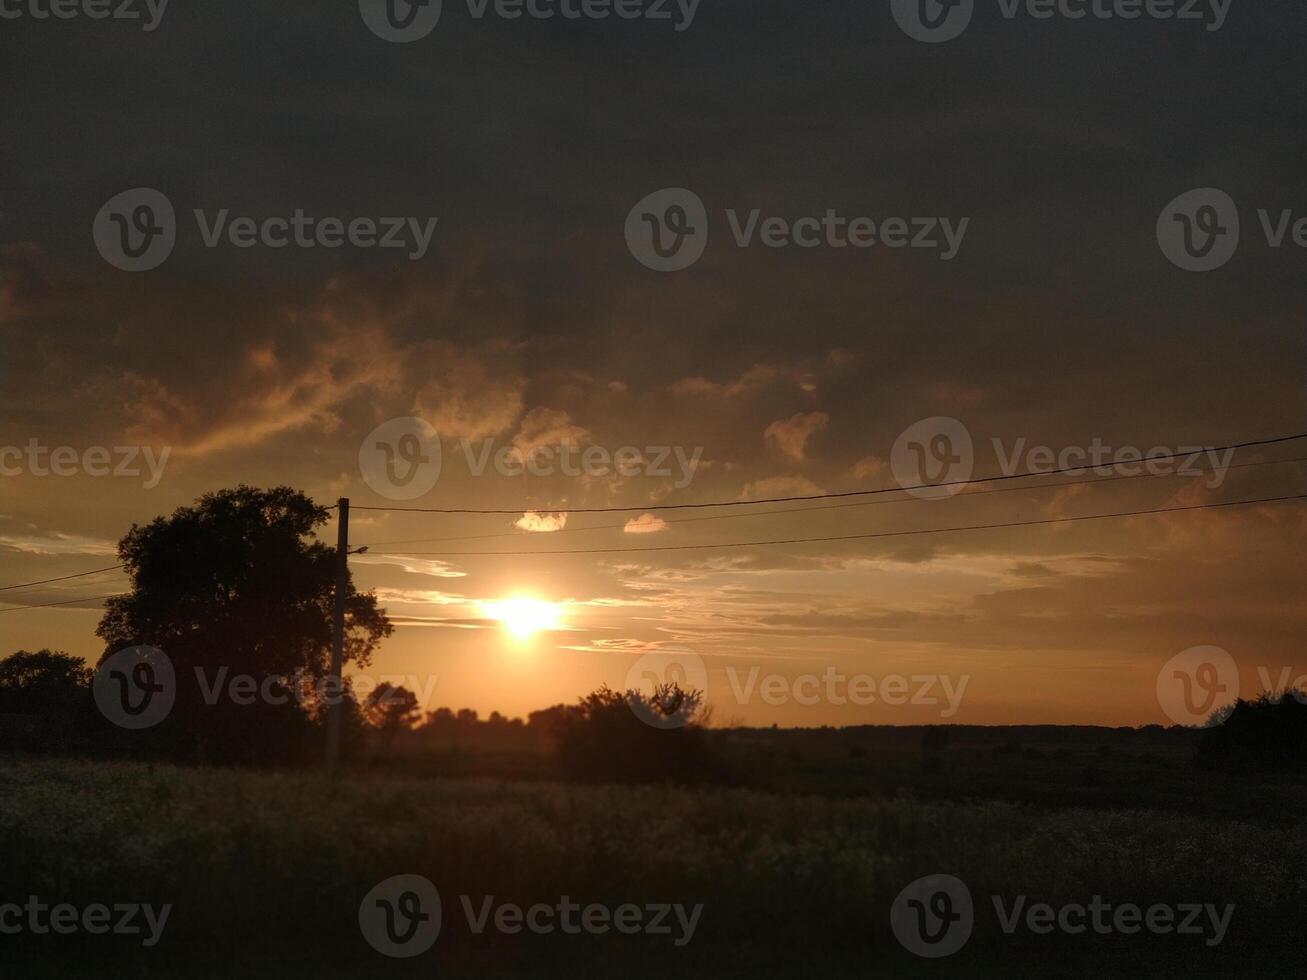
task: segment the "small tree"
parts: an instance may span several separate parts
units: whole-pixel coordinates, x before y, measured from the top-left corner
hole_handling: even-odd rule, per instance
[[[86,747],[94,720],[89,688],[94,673],[82,659],[62,652],[43,649],[37,652],[19,651],[0,661],[0,745],[40,752],[79,750]]]
[[[559,704],[551,707],[530,712],[527,719],[527,727],[532,733],[550,738],[557,737],[561,731],[567,717],[579,709],[575,706]]]
[[[37,652],[19,651],[0,661],[0,713],[39,714],[70,710],[82,700],[89,688],[94,672],[83,660],[63,652],[43,649]]]
[[[404,687],[383,682],[365,698],[362,707],[363,718],[378,735],[383,747],[389,748],[398,732],[411,730],[421,716],[421,710],[416,695]]]

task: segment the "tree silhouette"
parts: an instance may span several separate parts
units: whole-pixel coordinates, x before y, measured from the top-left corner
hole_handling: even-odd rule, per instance
[[[383,682],[364,699],[362,706],[363,715],[368,724],[377,732],[383,746],[388,748],[397,734],[402,731],[411,729],[421,715],[420,705],[415,694],[404,687]]]
[[[285,757],[291,747],[280,740],[303,740],[307,721],[320,715],[322,683],[329,667],[336,550],[316,539],[316,529],[328,521],[330,512],[292,488],[256,489],[244,485],[204,495],[196,504],[132,529],[119,543],[118,554],[133,584],[130,593],[110,599],[96,633],[105,640],[105,657],[122,648],[142,644],[160,648],[173,661],[177,676],[177,704],[161,729],[170,753],[233,761],[270,761]],[[345,659],[357,666],[366,666],[379,641],[393,629],[373,594],[355,592],[351,581],[346,602]],[[287,684],[267,686],[252,705],[236,703],[227,684],[237,676],[250,676],[260,683],[284,678]]]
[[[36,752],[78,751],[86,744],[84,734],[89,728],[88,720],[94,718],[90,700],[90,685],[93,672],[82,659],[62,652],[43,649],[37,652],[19,651],[0,661],[0,727],[0,745]]]
[[[0,713],[37,714],[68,710],[83,700],[94,673],[82,659],[65,653],[43,649],[36,652],[18,651],[0,662]]]
[[[694,783],[721,777],[720,764],[705,729],[706,714],[701,691],[683,689],[675,684],[658,685],[650,696],[636,690],[616,691],[604,686],[581,699],[575,707],[549,720],[556,735],[559,767],[565,776],[576,781],[623,783],[654,782]]]
[[[1196,755],[1197,764],[1203,769],[1236,772],[1307,771],[1307,694],[1296,689],[1279,692],[1264,692],[1251,702],[1241,699],[1221,710],[1222,720],[1203,729]]]

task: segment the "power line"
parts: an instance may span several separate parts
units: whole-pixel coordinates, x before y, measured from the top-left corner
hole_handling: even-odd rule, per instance
[[[900,500],[865,501],[816,507],[790,508],[747,514],[732,514],[667,520],[666,525],[804,513],[897,503],[921,502],[923,498],[908,498]],[[1128,481],[1140,479],[1159,478],[1154,474],[1143,473],[1018,487],[962,491],[958,496],[976,496]],[[360,547],[376,547],[410,543],[439,543],[449,541],[481,540],[527,536],[530,532],[503,533],[395,540],[365,543]],[[60,582],[122,569],[126,565],[119,564],[72,574],[0,587],[1,592]],[[1307,462],[1307,456],[1283,459],[1253,461],[1229,465],[1226,469],[1239,469],[1283,464]],[[624,523],[575,528],[564,528],[552,533],[573,533],[626,528]],[[1012,475],[982,481],[957,481],[953,484],[936,484],[942,487],[966,482],[985,483],[1028,476],[1053,475],[1060,471],[1048,471],[1044,473]],[[1289,436],[1263,443],[1246,443],[1238,447],[1215,447],[1212,452],[1275,442],[1291,441],[1305,436]],[[821,496],[847,496],[855,494],[877,494],[905,488],[890,488],[886,490],[854,492]],[[1154,461],[1190,454],[1148,457]],[[733,505],[742,503],[757,504],[769,502],[770,501],[729,502]],[[705,507],[726,505],[700,504],[683,506]],[[1205,467],[1200,472],[1213,472],[1215,468]],[[630,508],[645,511],[659,508]],[[1183,474],[1162,474],[1177,478]],[[519,514],[523,512],[515,510],[505,514]],[[779,498],[801,500],[814,498]],[[384,509],[357,507],[353,509]],[[582,513],[587,511],[570,511],[570,513]]]
[[[800,507],[741,514],[737,513],[665,520],[665,524],[670,525],[807,513],[862,507],[908,503],[933,502],[928,498],[909,497],[903,499],[864,501],[809,507]],[[579,533],[603,530],[626,529],[628,523],[565,528],[549,532],[521,531],[415,539],[399,539],[376,542],[366,542],[359,546],[372,548],[402,544],[417,544],[527,537],[542,533],[556,534]],[[1048,483],[1031,486],[1004,487],[960,492],[957,497],[1032,491],[1135,480],[1184,477],[1188,474],[1144,474],[1137,474]],[[1282,459],[1253,461],[1229,465],[1226,469],[1239,469],[1272,465],[1307,462],[1307,456]],[[1199,473],[1215,472],[1215,468],[1202,468]]]
[[[552,557],[574,555],[620,554],[771,546],[816,543],[825,543],[969,531],[1037,526],[1215,509],[1307,499],[1307,494],[1294,495],[1179,507],[1118,512],[1105,514],[1027,521],[966,525],[943,528],[907,530],[846,535],[708,544],[672,545],[635,548],[556,550],[549,551],[451,552],[398,552],[391,557],[427,556],[450,557]]]
[[[712,502],[619,507],[581,508],[554,508],[553,511],[565,511],[574,514],[599,513],[623,513],[747,506],[876,495],[923,489],[937,489],[975,484],[992,483],[1077,472],[1096,467],[1081,464],[1042,471],[1000,475],[977,479],[971,479],[809,495]],[[1130,464],[1156,462],[1201,454],[1280,444],[1307,438],[1307,432],[1267,439],[1151,456],[1128,461]],[[460,515],[520,515],[523,509],[418,508],[386,506],[354,506],[353,510]],[[534,508],[534,512],[553,512],[548,508]],[[1113,466],[1125,465],[1120,461]]]
[[[117,593],[103,596],[84,597],[56,602],[16,606],[5,609],[0,609],[0,614],[28,610],[75,604],[81,602],[103,601],[126,593]]]
[[[9,591],[39,585],[54,583],[120,569],[124,567],[123,563],[98,569],[56,577],[48,579],[0,587],[0,592]]]
[[[125,564],[116,565],[47,579],[4,586],[0,587],[0,592],[10,591],[35,586],[70,580],[124,568]],[[330,510],[335,510],[338,505],[334,504],[323,509]]]

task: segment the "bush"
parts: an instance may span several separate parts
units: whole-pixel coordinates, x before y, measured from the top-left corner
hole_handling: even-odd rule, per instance
[[[706,719],[702,692],[682,689],[677,684],[661,685],[650,697],[632,689],[621,693],[605,686],[582,699],[574,709],[557,719],[557,750],[560,769],[566,778],[581,782],[634,783],[699,783],[720,775],[720,769],[704,726]]]
[[[1307,695],[1293,689],[1276,696],[1266,691],[1254,701],[1236,700],[1221,724],[1204,728],[1197,748],[1196,761],[1201,768],[1231,772],[1301,771],[1307,768]]]

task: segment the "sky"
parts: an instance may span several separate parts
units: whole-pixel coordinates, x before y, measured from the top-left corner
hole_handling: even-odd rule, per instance
[[[904,462],[937,451],[978,477],[1053,468],[1068,448],[1151,455],[1304,433],[1302,165],[1307,119],[1301,59],[1307,12],[1290,0],[1233,0],[1221,22],[1150,19],[1033,17],[1023,6],[980,0],[960,37],[927,44],[898,25],[899,0],[705,1],[668,19],[507,18],[447,0],[431,33],[400,44],[378,37],[356,3],[169,3],[149,31],[145,21],[17,16],[0,29],[0,59],[16,82],[0,114],[0,448],[0,587],[108,566],[125,531],[221,487],[292,485],[324,504],[350,498],[354,581],[375,590],[397,625],[371,672],[415,679],[427,703],[517,715],[640,677],[651,662],[702,668],[717,724],[1122,724],[1175,721],[1158,686],[1172,659],[1197,646],[1228,650],[1245,695],[1262,679],[1307,674],[1303,500],[1060,524],[1053,519],[1302,495],[1303,462],[1092,483],[1060,476],[973,486],[928,500],[907,493],[709,510],[652,508],[840,493],[936,481]],[[97,601],[8,610],[117,592],[125,579],[112,573],[0,594],[0,653],[49,647],[97,660]],[[156,268],[127,272],[105,255],[105,228],[136,221],[134,188],[157,190],[175,211],[175,246]],[[316,222],[400,218],[395,246],[298,244],[289,231],[297,211]],[[1160,228],[1181,229],[1177,206],[1204,230],[1213,214],[1239,247],[1206,272],[1181,267]],[[693,230],[684,268],[659,272],[649,229],[672,233],[683,217]],[[494,454],[571,447],[552,473],[497,472]],[[416,432],[433,431],[441,465],[398,487]],[[536,599],[544,628],[517,635],[494,616],[511,597]],[[743,543],[1013,523],[1021,527],[747,547]],[[1234,465],[1307,457],[1302,441],[1239,450]],[[29,462],[31,442],[76,450],[67,476]],[[363,507],[505,510],[499,515],[404,513]],[[640,452],[621,474],[596,465],[628,446]],[[876,244],[839,247],[862,217]],[[96,446],[137,474],[105,476]],[[587,554],[460,555],[455,552],[569,550]],[[388,472],[375,447],[388,439],[398,462]]]

